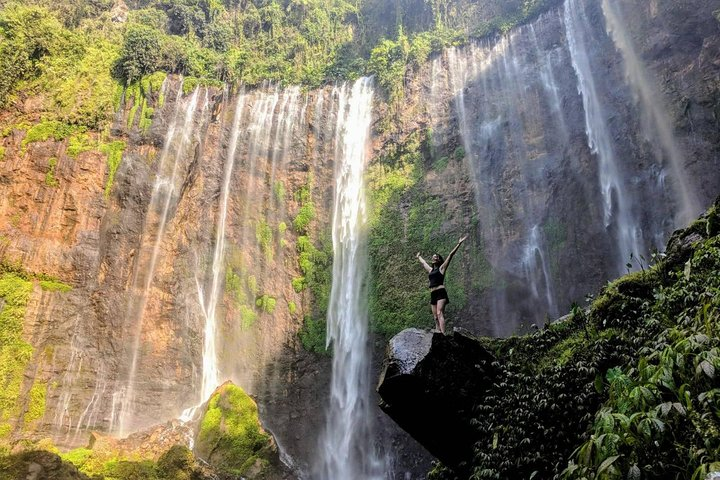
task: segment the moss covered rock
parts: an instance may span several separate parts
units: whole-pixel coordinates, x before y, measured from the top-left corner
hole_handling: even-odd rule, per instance
[[[277,449],[272,436],[265,432],[259,421],[257,405],[241,388],[227,381],[211,397],[201,422],[195,449],[196,454],[215,467],[226,472],[251,478],[266,478],[278,463]]]

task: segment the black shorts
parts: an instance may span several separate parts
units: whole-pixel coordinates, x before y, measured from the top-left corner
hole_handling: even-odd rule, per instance
[[[439,300],[444,299],[446,300],[446,303],[450,303],[449,300],[446,289],[445,288],[442,288],[431,291],[431,299],[430,304],[432,305],[436,305]]]

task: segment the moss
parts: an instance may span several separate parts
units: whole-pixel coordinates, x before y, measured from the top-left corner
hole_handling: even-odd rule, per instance
[[[247,330],[253,326],[257,319],[257,314],[253,308],[246,305],[240,305],[239,309],[240,313],[241,325],[242,329]]]
[[[20,399],[24,371],[32,356],[33,350],[32,346],[24,340],[22,335],[25,310],[33,289],[32,282],[14,273],[5,273],[0,276],[0,296],[5,303],[0,311],[0,445],[11,432],[15,419],[19,418],[21,413]]]
[[[21,143],[23,149],[30,143],[44,141],[51,139],[58,141],[62,140],[70,136],[79,131],[78,127],[75,127],[55,120],[41,122],[30,127]]]
[[[306,316],[303,321],[303,325],[298,335],[304,349],[321,355],[328,355],[331,353],[326,347],[326,331],[327,329],[325,321],[314,319],[310,316]]]
[[[135,103],[131,108],[129,114],[128,113],[127,126],[128,130],[132,129],[133,126],[135,122],[135,119],[137,115],[137,111],[140,106],[140,104],[139,103]]]
[[[298,213],[293,221],[293,225],[297,233],[302,234],[307,233],[309,226],[311,222],[315,217],[315,210],[313,202],[308,202],[303,204],[299,210]]]
[[[48,164],[49,162],[49,168],[46,173],[45,180],[45,185],[51,187],[58,187],[58,182],[55,176],[55,171],[57,164],[58,159],[54,157],[49,159]]]
[[[6,148],[4,146],[0,145],[0,161],[3,161],[5,157],[6,152]]]
[[[32,428],[34,423],[45,415],[46,403],[47,384],[43,382],[35,382],[31,388],[28,394],[29,399],[28,406],[23,419],[25,428],[27,430]]]
[[[270,314],[274,312],[276,305],[276,299],[270,296],[265,294],[256,300],[256,305],[264,312]]]
[[[222,88],[223,83],[217,80],[207,78],[185,77],[183,81],[183,94],[187,95],[195,91],[199,87],[215,87]]]
[[[291,283],[292,287],[296,293],[301,293],[307,287],[307,283],[305,277],[296,277],[291,280]]]
[[[42,289],[46,291],[56,292],[57,291],[65,293],[72,290],[72,286],[56,280],[40,280],[39,284]]]
[[[114,181],[114,177],[120,165],[122,159],[122,155],[126,147],[126,143],[123,141],[113,141],[113,142],[101,145],[100,150],[107,155],[108,174],[104,192],[106,198],[108,198]]]
[[[267,464],[267,461],[275,451],[271,437],[265,433],[259,422],[257,404],[240,388],[227,382],[212,396],[200,424],[196,447],[196,451],[213,465],[227,472],[237,475],[244,475],[249,467],[259,462]]]
[[[291,301],[289,302],[288,303],[288,309],[290,314],[293,315],[297,312],[297,306],[295,302]]]
[[[257,278],[253,275],[249,275],[247,278],[247,287],[250,292],[253,296],[257,295],[258,291]]]
[[[194,467],[195,461],[194,455],[187,447],[179,445],[174,445],[158,459],[157,466],[157,472],[161,478],[176,480],[190,480],[192,477],[191,473]]]
[[[273,243],[273,237],[272,230],[268,223],[264,220],[259,220],[256,225],[256,239],[264,256],[268,262],[272,262],[274,254]]]
[[[282,204],[285,200],[286,192],[284,183],[281,181],[276,181],[273,186],[273,192],[276,200],[278,204]]]
[[[92,150],[95,146],[87,133],[79,133],[71,136],[69,140],[68,146],[66,151],[67,155],[73,158],[77,158],[78,155],[83,152]]]

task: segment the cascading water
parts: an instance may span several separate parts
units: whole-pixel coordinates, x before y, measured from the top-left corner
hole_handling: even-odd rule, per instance
[[[529,239],[522,258],[522,263],[525,270],[526,277],[530,285],[533,297],[539,300],[543,297],[546,302],[546,306],[547,310],[550,315],[557,315],[557,309],[555,305],[555,296],[553,290],[547,261],[545,257],[543,246],[540,237],[539,228],[537,225],[532,227]]]
[[[221,290],[224,268],[225,239],[228,203],[230,192],[230,186],[235,160],[241,121],[244,110],[246,95],[241,93],[237,99],[230,137],[221,190],[212,266],[212,278],[209,293],[207,297],[200,282],[196,280],[198,287],[198,294],[204,319],[204,334],[202,360],[202,381],[198,405],[207,400],[220,383],[220,369],[218,364],[217,339],[218,322],[217,313],[217,306],[222,296]],[[184,413],[184,417],[193,417],[194,408]]]
[[[647,138],[653,139],[661,147],[654,152],[658,159],[667,158],[672,175],[673,188],[679,201],[679,207],[676,214],[675,222],[679,225],[685,225],[693,219],[703,210],[697,197],[690,186],[684,168],[684,157],[675,135],[668,116],[663,107],[663,96],[659,94],[654,84],[637,54],[622,19],[622,14],[615,0],[602,0],[602,9],[608,31],[616,46],[621,53],[625,64],[626,79],[630,83],[638,98],[642,114],[645,118],[643,125]]]
[[[158,170],[147,215],[144,231],[145,239],[151,242],[151,248],[142,250],[135,268],[130,300],[128,305],[127,320],[135,330],[132,338],[131,361],[125,385],[115,391],[114,400],[119,402],[119,407],[112,406],[118,413],[117,433],[122,437],[131,430],[135,403],[136,376],[140,354],[143,319],[150,289],[152,285],[171,209],[177,198],[183,178],[181,165],[193,139],[193,129],[195,113],[200,102],[201,91],[197,88],[190,97],[179,116],[182,88],[179,88],[175,104],[176,111],[168,131],[165,144],[160,156]],[[202,92],[203,101],[200,109],[203,114],[207,109],[208,104],[207,91]],[[110,424],[113,431],[114,424]]]
[[[621,273],[631,254],[641,255],[645,253],[640,232],[637,227],[639,222],[632,214],[632,205],[626,195],[626,190],[613,143],[613,139],[609,131],[605,113],[597,91],[588,55],[588,42],[593,41],[585,36],[590,27],[585,11],[578,0],[567,0],[564,7],[565,31],[574,69],[578,79],[578,92],[582,97],[585,116],[585,127],[590,150],[598,156],[600,182],[603,199],[605,227],[615,226],[617,232],[616,239],[620,256],[616,273]]]
[[[327,480],[348,479],[383,479],[386,474],[385,462],[372,445],[372,426],[370,420],[370,379],[367,314],[364,284],[366,269],[366,209],[363,176],[367,155],[373,91],[371,78],[360,78],[350,89],[346,84],[336,90],[339,104],[336,127],[336,146],[335,157],[336,167],[335,199],[333,215],[333,277],[328,316],[328,342],[333,348],[333,369],[326,427],[320,442],[320,456],[316,478]]]

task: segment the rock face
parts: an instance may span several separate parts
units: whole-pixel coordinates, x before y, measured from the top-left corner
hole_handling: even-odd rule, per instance
[[[461,463],[472,457],[473,431],[470,422],[476,400],[495,380],[492,355],[469,333],[457,330],[448,336],[438,333],[433,334],[416,329],[406,329],[390,340],[385,364],[377,390],[382,398],[381,407],[388,415],[431,453],[447,465],[462,471]]]
[[[625,272],[627,262],[637,265],[655,249],[662,249],[673,230],[683,227],[708,206],[720,188],[718,171],[719,145],[715,107],[720,94],[719,35],[712,2],[702,0],[683,2],[581,1],[569,0],[501,38],[485,39],[435,55],[408,83],[402,112],[393,124],[399,134],[383,150],[388,155],[404,146],[414,131],[432,139],[421,152],[426,170],[418,189],[439,205],[432,210],[441,213],[435,229],[427,234],[435,248],[464,231],[474,232],[463,250],[464,266],[453,265],[453,275],[467,300],[455,317],[457,325],[482,334],[504,336],[529,323],[544,324],[608,280]],[[416,195],[407,194],[388,207],[402,220],[397,237],[401,244],[412,230],[428,227],[414,224]],[[375,278],[395,278],[397,268],[390,258],[379,258]],[[399,251],[417,251],[415,242],[406,242]]]

